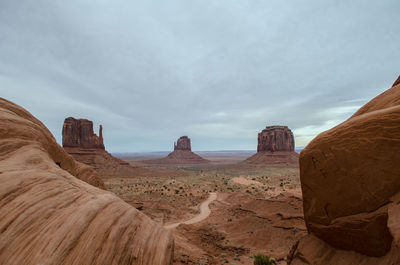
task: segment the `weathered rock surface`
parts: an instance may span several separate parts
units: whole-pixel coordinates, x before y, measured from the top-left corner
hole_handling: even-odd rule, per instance
[[[298,164],[298,160],[299,156],[294,150],[295,145],[294,138],[292,131],[286,126],[268,126],[258,134],[258,138],[257,153],[251,157],[243,161],[248,164],[264,164],[287,165],[294,165]]]
[[[105,149],[103,139],[103,134],[102,132],[103,128],[100,124],[99,135],[98,137],[93,131],[93,122],[86,119],[77,119],[70,117],[65,119],[63,126],[63,148],[78,161],[90,166],[93,167],[102,178],[123,177],[132,177],[142,173],[146,170],[133,166],[128,163],[109,154]]]
[[[190,138],[187,137],[189,136],[183,136],[179,138],[175,144],[174,142],[174,150],[180,150],[191,151],[191,145]]]
[[[340,264],[400,264],[399,246],[400,240],[400,208],[398,204],[400,200],[400,130],[400,85],[397,85],[373,99],[343,123],[319,135],[300,153],[300,168],[305,220],[310,235],[301,241],[292,264],[337,264],[340,259]],[[358,254],[344,250],[356,251]],[[344,249],[340,251],[335,249]]]
[[[77,119],[70,117],[66,118],[63,125],[62,134],[63,147],[77,147],[82,148],[105,149],[103,141],[102,132],[102,125],[100,125],[99,132],[99,136],[96,135],[93,130],[93,122],[86,119]]]
[[[4,99],[0,99],[0,232],[0,264],[8,264],[130,264],[171,264],[173,249],[173,241],[169,232],[110,192],[99,189],[78,179],[100,186],[101,180],[96,179],[96,173],[89,167],[77,162],[58,145],[52,135],[42,123],[22,108]]]
[[[191,151],[191,144],[190,139],[186,136],[181,136],[178,140],[174,145],[174,151],[170,153],[167,157],[159,159],[146,160],[140,162],[147,164],[203,164],[211,162],[205,159]]]
[[[261,152],[265,151],[269,152],[284,151],[294,151],[294,137],[292,131],[286,126],[268,126],[258,134],[258,141],[257,152]]]
[[[47,153],[48,156],[54,161],[53,163],[74,176],[94,186],[104,189],[104,184],[100,177],[92,168],[81,163],[76,162],[71,156],[66,153],[62,147],[57,144],[55,139],[48,129],[42,123],[21,107],[0,97],[0,109],[1,113],[0,120],[1,125],[0,128],[0,156],[4,159],[8,158],[8,155],[14,152],[19,152],[23,149],[27,149],[27,151],[35,153],[31,150],[37,149]],[[31,160],[34,162],[34,155]],[[27,154],[27,159],[30,157]]]

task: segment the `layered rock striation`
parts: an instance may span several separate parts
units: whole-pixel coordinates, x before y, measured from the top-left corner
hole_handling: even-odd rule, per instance
[[[274,126],[268,126],[258,134],[257,153],[251,157],[245,160],[245,163],[254,164],[262,164],[291,165],[297,165],[298,161],[298,154],[294,150],[295,147],[294,136],[291,130],[286,126],[282,126],[276,125]]]
[[[336,264],[340,259],[340,264],[400,264],[400,205],[400,83],[375,98],[365,105],[346,121],[339,125],[319,135],[300,153],[300,170],[305,221],[310,235],[301,241],[294,256],[292,264]]]
[[[4,99],[0,99],[0,245],[0,264],[6,264],[112,264],[129,265],[133,264],[162,265],[172,264],[173,250],[173,240],[171,234],[153,221],[111,193],[91,185],[102,187],[102,182],[93,169],[76,161],[57,144],[54,138],[45,126],[24,109]]]

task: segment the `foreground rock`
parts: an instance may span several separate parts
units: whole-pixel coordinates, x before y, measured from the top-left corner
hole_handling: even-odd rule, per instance
[[[170,264],[173,253],[173,242],[169,233],[150,219],[111,193],[97,188],[82,181],[78,178],[95,185],[102,186],[95,171],[89,167],[77,162],[60,147],[45,126],[25,110],[9,101],[0,98],[0,235],[0,264],[147,264]]]
[[[141,161],[142,163],[151,164],[172,164],[176,165],[189,164],[205,164],[211,162],[198,155],[191,151],[191,144],[190,139],[186,136],[181,136],[178,140],[174,145],[174,151],[170,153],[167,157],[160,159],[155,159],[151,160]]]
[[[345,122],[319,135],[302,151],[300,159],[301,182],[303,194],[305,220],[310,235],[301,240],[294,257],[292,264],[337,264],[339,259],[341,264],[400,264],[400,258],[400,206],[400,166],[400,95],[400,85],[397,85],[370,101]]]
[[[396,80],[392,86],[393,87],[398,85],[399,83],[400,85],[400,75],[397,80]]]
[[[94,168],[99,173],[102,178],[123,177],[130,177],[142,174],[145,169],[135,167],[126,162],[111,155],[105,149],[102,132],[103,128],[100,124],[99,135],[98,137],[93,131],[93,122],[85,119],[75,119],[70,117],[65,119],[62,132],[64,149],[77,160]]]
[[[251,157],[245,160],[245,163],[252,164],[264,164],[287,165],[297,165],[299,156],[294,150],[295,145],[294,138],[292,131],[286,126],[268,126],[258,134],[258,138],[257,153]]]

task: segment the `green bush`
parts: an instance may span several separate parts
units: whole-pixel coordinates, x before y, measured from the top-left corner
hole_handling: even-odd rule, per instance
[[[254,258],[254,265],[275,265],[277,264],[275,260],[274,259],[269,257],[270,256],[265,255],[258,253],[260,254],[255,255]]]

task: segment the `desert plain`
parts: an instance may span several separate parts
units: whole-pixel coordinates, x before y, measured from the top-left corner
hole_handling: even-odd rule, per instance
[[[133,177],[120,177],[116,175],[103,178],[106,188],[171,231],[175,241],[174,264],[253,264],[253,256],[259,252],[275,258],[279,264],[285,264],[291,248],[306,232],[303,216],[301,192],[298,166],[294,164],[263,165],[246,163],[247,153],[240,152],[224,154],[210,152],[202,156],[210,163],[189,165],[153,164],[145,163],[149,160],[158,161],[161,157],[125,154],[119,157],[133,166],[148,169],[146,173]],[[200,204],[208,198],[212,194],[216,194],[216,199],[209,203],[210,214],[204,220],[191,224],[180,224],[175,228],[168,228],[169,225],[184,222],[200,215]]]

